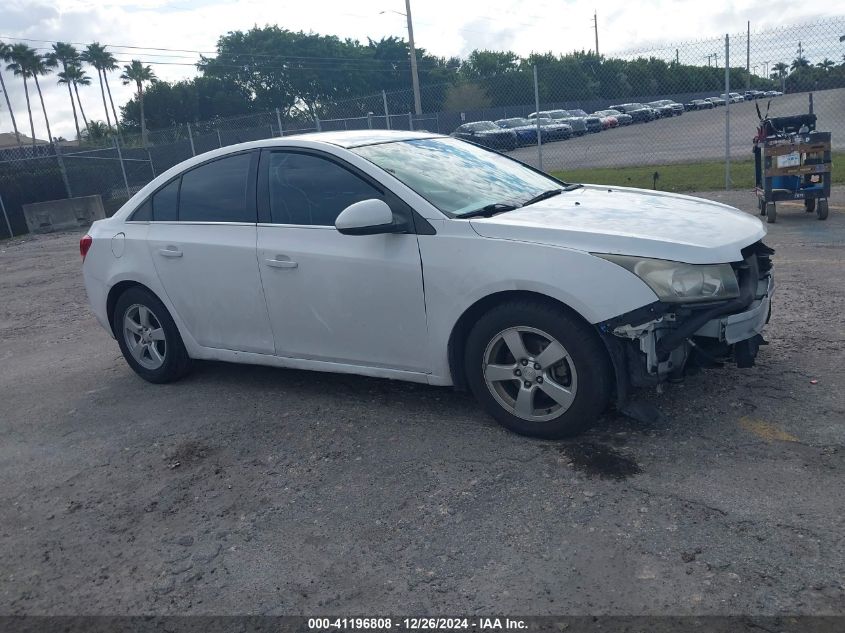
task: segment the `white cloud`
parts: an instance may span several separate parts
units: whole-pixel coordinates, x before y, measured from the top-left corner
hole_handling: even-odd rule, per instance
[[[404,17],[390,11],[405,12],[402,0],[362,0],[352,3],[330,0],[293,1],[263,0],[103,0],[92,7],[90,0],[5,0],[0,36],[9,41],[19,38],[81,42],[99,41],[106,44],[213,51],[217,38],[228,31],[276,23],[282,27],[361,39],[406,35]],[[521,2],[517,0],[413,0],[414,29],[418,45],[440,56],[464,55],[475,48],[512,49],[523,55],[536,51],[562,52],[594,48],[592,25],[593,5],[574,1],[544,0]],[[712,38],[714,43],[727,32],[744,32],[747,18],[755,29],[772,28],[790,20],[810,21],[824,16],[824,5],[803,7],[798,19],[789,0],[736,0],[705,4],[698,0],[656,0],[635,3],[628,0],[604,0],[599,7],[600,48],[603,54],[691,39]],[[124,61],[136,56],[151,64],[161,79],[177,79],[195,75],[193,67],[176,63],[193,63],[196,58],[183,52],[169,58],[164,51],[116,49],[118,58]],[[54,76],[43,78],[44,96],[55,134],[73,137],[73,122],[66,90],[56,85]],[[22,83],[6,72],[5,77],[21,129],[28,129]],[[90,118],[105,118],[97,84],[83,91],[84,106]],[[109,78],[116,104],[122,104],[132,95],[131,87],[121,86],[117,72]],[[4,104],[0,105],[0,132],[11,128]],[[36,113],[36,131],[41,138],[45,137],[43,117]],[[49,43],[29,43],[45,50]],[[709,44],[700,44],[702,59]]]

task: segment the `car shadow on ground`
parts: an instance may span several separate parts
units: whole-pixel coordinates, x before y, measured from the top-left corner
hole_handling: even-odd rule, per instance
[[[238,365],[222,362],[203,361],[196,363],[193,372],[179,383],[185,386],[195,386],[216,392],[237,391],[270,394],[282,392],[287,396],[296,393],[299,406],[331,406],[349,410],[367,407],[369,424],[380,426],[386,434],[395,431],[383,425],[404,425],[395,414],[397,408],[409,415],[413,424],[422,424],[430,432],[439,435],[459,424],[463,432],[483,434],[488,443],[490,433],[501,435],[494,441],[499,442],[504,456],[512,449],[524,450],[527,445],[560,457],[567,466],[589,477],[620,481],[640,473],[641,469],[632,451],[631,436],[651,436],[665,421],[634,420],[618,413],[611,407],[591,429],[575,437],[552,440],[523,437],[507,431],[481,410],[471,394],[448,387],[439,387],[393,380],[332,373],[302,371],[253,365]],[[638,399],[648,399],[649,393],[638,394]]]

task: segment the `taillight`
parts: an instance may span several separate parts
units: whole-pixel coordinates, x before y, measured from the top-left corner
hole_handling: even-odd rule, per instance
[[[84,263],[84,261],[89,250],[93,242],[93,238],[89,235],[85,235],[80,241],[79,246],[80,253]]]

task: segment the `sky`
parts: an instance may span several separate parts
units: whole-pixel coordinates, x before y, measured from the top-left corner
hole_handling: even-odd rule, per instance
[[[831,18],[837,3],[823,2],[802,5],[798,15],[793,0],[604,0],[592,4],[581,0],[411,0],[416,44],[437,56],[463,56],[475,49],[512,50],[521,55],[551,51],[555,53],[594,49],[593,12],[598,11],[599,47],[601,54],[654,50],[673,56],[676,43],[695,41],[681,48],[682,62],[706,64],[709,48],[722,54],[724,33],[745,33],[747,20],[751,20],[752,34],[798,23],[810,23]],[[134,57],[152,65],[159,79],[174,80],[194,76],[197,53],[154,50],[159,49],[212,52],[220,34],[274,23],[284,28],[350,37],[363,41],[390,36],[407,37],[404,0],[308,0],[15,0],[4,0],[0,22],[0,40],[10,43],[22,40],[44,53],[55,40],[84,44],[95,40],[108,45],[122,65]],[[41,80],[54,136],[75,137],[67,89],[56,85],[56,78],[47,76]],[[770,32],[759,39],[769,44],[754,47],[752,62],[763,74],[763,63],[796,47],[797,34],[789,30],[782,39]],[[805,31],[807,56],[814,61],[813,44],[840,62],[845,49],[831,33]],[[3,70],[8,92],[21,130],[29,133],[22,82]],[[105,119],[97,83],[82,91],[83,104],[89,119]],[[110,84],[117,107],[132,97],[132,87],[121,85],[118,72],[110,76]],[[12,131],[4,100],[0,100],[0,132]],[[47,138],[42,114],[35,112],[36,136]],[[731,65],[745,65],[745,39],[739,43],[741,61]],[[845,15],[845,5],[836,13]],[[771,50],[777,39],[778,51]]]

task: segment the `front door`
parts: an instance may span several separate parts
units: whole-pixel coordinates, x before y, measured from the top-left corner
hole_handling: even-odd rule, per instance
[[[422,372],[429,371],[426,352],[427,332],[420,257],[416,234],[353,236],[340,234],[333,225],[336,218],[347,205],[369,198],[386,199],[385,194],[346,164],[325,155],[287,150],[265,150],[261,157],[259,196],[264,196],[270,222],[258,225],[258,256],[260,272],[278,355],[290,357]]]

